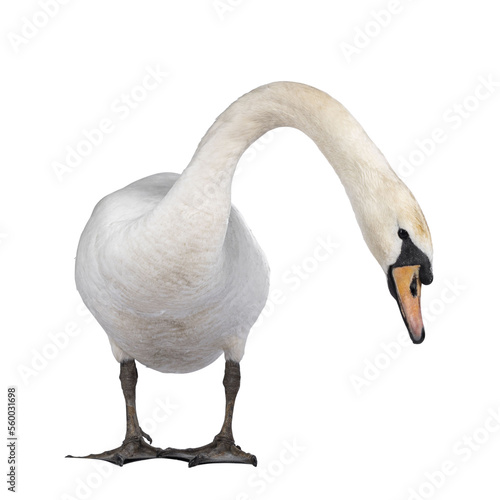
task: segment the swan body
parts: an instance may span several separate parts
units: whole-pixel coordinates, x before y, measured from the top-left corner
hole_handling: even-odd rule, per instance
[[[241,360],[248,331],[258,317],[266,302],[269,285],[269,271],[265,256],[237,210],[233,206],[229,216],[223,254],[213,263],[214,269],[208,269],[199,248],[191,249],[173,234],[162,242],[166,250],[159,258],[160,265],[155,265],[155,249],[147,239],[137,241],[138,248],[129,262],[119,259],[132,228],[159,204],[179,178],[179,174],[161,173],[144,178],[104,198],[97,206],[81,238],[76,269],[77,285],[84,301],[107,333],[116,359],[120,362],[126,359],[135,359],[145,365],[161,372],[185,373],[201,369],[215,360],[224,352],[230,359]],[[199,226],[200,244],[210,239],[210,227]]]
[[[127,404],[127,433],[128,437],[120,449],[88,457],[105,459],[120,464],[139,459],[160,456],[190,461],[190,465],[207,461],[239,461],[256,464],[255,458],[235,448],[231,430],[232,409],[239,384],[239,363],[243,357],[246,339],[266,302],[269,288],[269,269],[262,251],[239,213],[231,204],[231,183],[239,158],[250,145],[268,130],[283,126],[295,127],[310,136],[337,173],[346,191],[367,245],[387,276],[390,291],[396,299],[413,341],[420,344],[424,337],[420,308],[420,285],[432,282],[432,243],[426,221],[416,200],[354,118],[339,102],[315,88],[291,82],[278,82],[260,87],[241,97],[220,115],[201,141],[190,163],[181,175],[169,173],[153,175],[137,181],[107,196],[98,203],[81,236],[76,259],[76,284],[84,302],[108,335],[114,356],[121,365],[122,386]],[[226,419],[222,431],[210,446],[197,449],[159,451],[141,442],[142,436],[135,414],[135,382],[137,378],[134,360],[161,372],[185,373],[204,368],[223,353],[226,359]],[[140,448],[128,449],[130,438]]]

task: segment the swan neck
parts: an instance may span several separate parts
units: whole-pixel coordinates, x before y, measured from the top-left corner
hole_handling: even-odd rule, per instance
[[[337,101],[322,91],[305,85],[285,82],[281,82],[260,87],[243,96],[231,105],[215,122],[202,139],[183,177],[192,182],[198,181],[202,189],[206,191],[216,187],[223,189],[229,196],[231,182],[239,159],[249,146],[266,132],[279,127],[291,127],[300,130],[314,141],[337,173],[350,197],[352,192],[351,184],[358,192],[360,185],[369,190],[366,172],[370,170],[378,172],[392,172],[383,156],[351,114]]]
[[[191,246],[200,241],[200,250],[213,259],[220,258],[221,250],[224,243],[231,206],[231,185],[236,166],[241,156],[250,145],[266,132],[278,127],[293,127],[308,135],[316,144],[331,164],[343,184],[361,226],[366,204],[363,200],[373,198],[381,181],[398,179],[383,156],[350,113],[337,101],[322,91],[302,84],[280,82],[260,87],[241,97],[221,114],[203,137],[190,163],[173,187],[158,206],[150,220],[157,230],[160,225],[168,232],[175,231],[188,239]],[[200,237],[200,228],[209,236],[209,242]]]

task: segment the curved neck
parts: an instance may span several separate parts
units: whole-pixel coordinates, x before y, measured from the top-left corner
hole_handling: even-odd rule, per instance
[[[191,226],[194,233],[201,227],[212,226],[213,243],[218,247],[223,243],[231,205],[231,183],[239,159],[246,149],[265,132],[278,127],[287,126],[299,129],[313,140],[334,168],[346,190],[359,222],[360,211],[366,210],[366,199],[375,198],[374,190],[386,181],[399,181],[383,156],[351,114],[337,101],[325,93],[309,86],[286,82],[279,82],[260,87],[241,97],[221,114],[202,139],[190,163],[174,186],[158,206],[153,218],[158,223],[167,219],[178,227],[187,235]]]

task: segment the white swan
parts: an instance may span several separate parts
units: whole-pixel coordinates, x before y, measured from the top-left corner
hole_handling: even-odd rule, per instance
[[[87,457],[103,459],[118,464],[159,456],[189,461],[190,466],[212,462],[239,462],[256,464],[256,458],[235,446],[231,430],[232,414],[240,378],[239,363],[243,356],[248,333],[265,305],[269,286],[269,271],[264,255],[238,212],[231,204],[231,183],[238,160],[247,147],[268,130],[283,126],[295,127],[309,136],[318,146],[335,170],[344,186],[367,245],[387,276],[390,291],[397,300],[412,339],[416,344],[424,340],[424,333],[420,309],[420,284],[432,282],[432,244],[426,221],[417,202],[358,123],[340,103],[317,89],[297,83],[279,82],[260,87],[238,99],[218,118],[203,138],[189,165],[180,176],[172,173],[157,174],[137,181],[107,196],[98,203],[81,236],[76,259],[76,284],[84,302],[109,336],[113,354],[121,367],[120,375],[127,408],[127,432],[125,440],[119,448]],[[146,443],[135,412],[136,360],[157,371],[184,373],[201,369],[216,360],[223,352],[226,359],[224,385],[226,392],[226,417],[221,431],[209,445],[194,449],[180,450],[155,448]]]

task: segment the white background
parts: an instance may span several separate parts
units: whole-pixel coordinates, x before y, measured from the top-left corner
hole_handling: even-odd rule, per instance
[[[400,500],[424,498],[488,500],[500,497],[500,425],[492,419],[500,410],[498,246],[498,195],[500,87],[498,14],[490,1],[332,1],[198,0],[189,2],[72,0],[44,19],[40,2],[25,0],[2,6],[1,23],[2,194],[1,241],[4,364],[9,370],[4,384],[18,385],[18,498],[117,498],[143,495],[183,499],[303,498],[319,490],[325,498]],[[435,282],[422,290],[428,338],[421,346],[410,345],[397,306],[387,290],[385,277],[364,244],[340,182],[312,142],[295,130],[281,129],[265,137],[243,159],[234,182],[234,199],[267,254],[272,270],[272,289],[281,303],[270,305],[248,340],[234,422],[236,442],[259,458],[259,466],[211,465],[190,469],[182,462],[155,459],[120,467],[64,458],[66,454],[96,453],[119,445],[124,437],[125,417],[118,370],[104,333],[82,308],[72,275],[78,238],[97,200],[136,179],[161,171],[182,172],[205,130],[233,100],[256,86],[276,80],[295,80],[319,87],[337,98],[353,113],[420,201],[433,235]],[[163,375],[139,365],[138,416],[157,446],[196,446],[207,443],[220,428],[223,414],[223,358],[207,368],[189,375]],[[115,126],[81,163],[58,178],[53,167],[106,117]],[[168,73],[156,88],[145,93],[138,89],[150,67]],[[115,102],[131,92],[142,99],[130,113],[117,111]],[[320,263],[313,256],[321,238],[339,245]],[[293,287],[287,280],[296,265],[306,277]],[[401,169],[402,157],[415,161],[411,171]],[[418,153],[417,141],[427,145],[427,154]],[[436,128],[441,144],[429,144]],[[489,92],[480,82],[491,81]],[[25,27],[32,21],[45,26]]]

